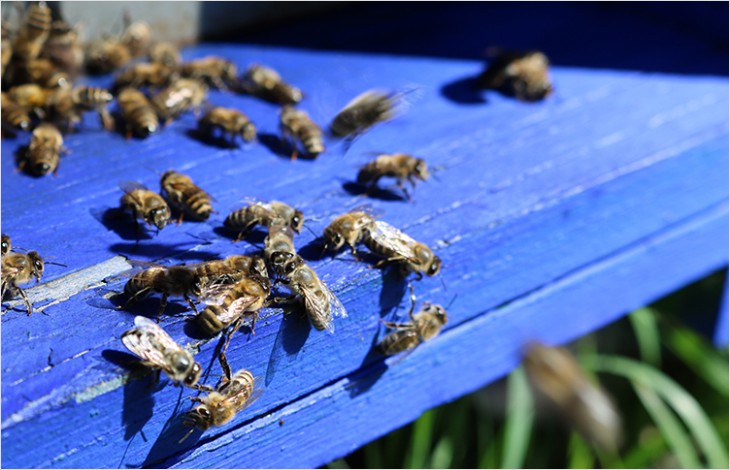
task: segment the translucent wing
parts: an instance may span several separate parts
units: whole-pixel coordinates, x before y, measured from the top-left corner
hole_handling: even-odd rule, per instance
[[[168,372],[171,368],[165,359],[171,351],[182,350],[182,347],[175,342],[158,324],[145,317],[137,316],[135,319],[136,328],[128,331],[123,334],[122,339],[123,344],[132,352],[144,360]]]
[[[125,181],[121,183],[120,182],[119,186],[125,193],[129,193],[135,190],[148,190],[148,188],[142,184],[134,181]]]
[[[231,323],[246,313],[251,311],[250,308],[259,298],[258,296],[250,295],[243,295],[230,304],[230,306],[219,315],[219,319],[226,324]]]
[[[377,220],[371,227],[369,231],[369,235],[375,242],[393,255],[409,260],[413,259],[417,259],[413,250],[413,246],[415,246],[417,242],[403,232],[385,222]]]
[[[347,313],[345,308],[338,298],[334,295],[324,282],[320,280],[319,288],[310,288],[310,286],[304,285],[299,285],[299,291],[304,301],[306,309],[313,323],[319,323],[324,329],[330,333],[334,333],[335,329],[334,323],[332,317],[346,317]]]

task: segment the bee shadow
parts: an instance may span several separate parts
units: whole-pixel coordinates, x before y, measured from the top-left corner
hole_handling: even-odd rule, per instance
[[[213,229],[213,232],[222,237],[230,239],[233,243],[239,243],[243,240],[247,241],[258,248],[263,250],[264,242],[267,236],[267,232],[255,228],[246,232],[240,240],[236,242],[236,237],[238,236],[238,232],[230,229],[224,226],[218,226]]]
[[[39,175],[31,173],[28,165],[25,165],[23,170],[20,170],[21,166],[26,162],[27,156],[29,150],[29,146],[25,145],[17,148],[14,154],[14,158],[16,167],[18,171],[26,175],[36,178],[41,178],[48,175]]]
[[[196,245],[193,241],[186,243],[167,244],[157,243],[116,243],[109,246],[109,251],[115,254],[127,255],[131,258],[147,258],[151,260],[166,257],[171,257],[181,261],[203,261],[211,259],[218,259],[219,253],[210,251],[200,250],[184,250],[185,246],[192,247]]]
[[[350,383],[345,387],[348,389],[350,397],[354,398],[363,393],[367,392],[381,377],[388,369],[388,366],[384,360],[384,354],[379,350],[378,341],[378,335],[375,334],[370,349],[355,373],[349,379]]]
[[[459,104],[472,105],[484,104],[488,102],[484,96],[484,90],[480,90],[477,85],[477,80],[480,75],[471,75],[447,83],[442,86],[440,90],[442,96],[451,101]]]
[[[203,132],[196,128],[186,129],[185,134],[189,137],[206,145],[226,149],[239,149],[240,146],[236,139],[231,140],[228,136],[223,133],[217,134],[218,135]]]
[[[352,181],[347,181],[342,184],[343,189],[351,195],[358,196],[368,197],[385,201],[408,201],[408,199],[401,193],[376,186],[369,188]]]
[[[406,293],[407,285],[407,279],[401,273],[397,266],[389,266],[387,265],[383,267],[383,286],[380,295],[379,301],[381,318],[385,316],[399,307]]]
[[[273,154],[283,159],[289,160],[293,160],[292,156],[295,149],[291,147],[288,143],[275,134],[265,133],[257,133],[257,140],[269,150]],[[309,161],[313,161],[317,159],[318,155],[313,156],[301,151],[297,152],[297,160]]]
[[[316,237],[303,246],[298,249],[297,252],[305,261],[319,261],[329,256],[325,249],[325,244],[326,242],[323,236]]]
[[[297,307],[292,311],[285,314],[280,324],[280,326],[267,366],[265,381],[267,388],[273,380],[275,375],[280,369],[292,367],[296,360],[297,356],[307,339],[312,328],[302,307]],[[282,364],[283,359],[287,361]]]
[[[118,207],[111,207],[113,208],[99,209],[92,208],[89,211],[92,216],[109,230],[115,233],[124,240],[135,240],[150,239],[154,237],[142,226],[136,224],[131,214]]]

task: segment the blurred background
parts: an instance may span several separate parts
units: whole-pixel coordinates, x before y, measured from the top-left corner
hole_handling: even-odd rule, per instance
[[[369,444],[346,457],[330,463],[327,468],[594,468],[690,468],[728,466],[728,370],[727,323],[718,323],[718,312],[727,280],[727,270],[721,270],[568,346],[590,381],[601,384],[623,417],[623,445],[616,451],[599,450],[573,429],[553,406],[535,396],[521,367],[500,381],[448,405],[428,411],[415,422]],[[484,60],[487,47],[496,46],[521,50],[540,49],[558,66],[630,70],[655,73],[728,76],[728,6],[727,2],[617,3],[491,3],[429,2],[425,3],[295,2],[73,2],[51,3],[56,12],[72,24],[81,23],[83,41],[122,31],[124,14],[149,22],[157,39],[170,39],[187,45],[198,41],[241,42],[290,48],[472,60]],[[16,2],[2,2],[2,15],[7,19],[17,18]]]

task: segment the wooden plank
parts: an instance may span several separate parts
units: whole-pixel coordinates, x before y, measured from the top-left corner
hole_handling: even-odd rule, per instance
[[[254,60],[272,65],[310,94],[302,106],[323,125],[353,96],[374,85],[392,89],[417,88],[410,112],[358,139],[345,157],[335,141],[319,160],[290,162],[271,151],[278,124],[275,106],[216,91],[210,101],[243,108],[260,128],[260,141],[234,150],[214,148],[189,137],[195,119],[189,115],[150,139],[129,141],[101,132],[90,115],[88,131],[67,138],[73,153],[62,162],[58,178],[36,179],[14,173],[12,158],[2,160],[3,231],[11,234],[16,244],[55,258],[69,267],[48,269],[46,280],[58,280],[72,273],[85,281],[76,294],[58,303],[45,284],[29,291],[51,303],[40,315],[13,311],[2,316],[2,438],[4,467],[153,465],[202,445],[217,446],[236,436],[231,430],[262,428],[281,410],[306,410],[311,397],[332,396],[327,400],[316,399],[311,416],[342,416],[342,429],[355,424],[336,412],[349,394],[330,387],[360,372],[372,388],[358,394],[358,407],[367,402],[386,408],[398,401],[379,392],[383,359],[371,349],[383,333],[378,319],[403,312],[405,284],[388,272],[375,271],[343,254],[339,259],[319,259],[315,236],[305,231],[296,242],[348,308],[349,318],[338,322],[335,337],[309,330],[306,320],[269,311],[252,338],[237,334],[230,348],[232,366],[250,368],[267,388],[258,401],[228,425],[176,444],[183,431],[175,417],[187,408],[188,392],[168,386],[149,391],[145,380],[132,380],[121,360],[119,336],[131,326],[133,314],[114,310],[103,295],[122,288],[123,279],[94,287],[123,266],[81,273],[120,254],[144,260],[194,261],[257,249],[248,243],[235,244],[217,229],[228,211],[246,196],[287,200],[317,219],[307,224],[319,234],[333,216],[366,201],[343,188],[372,151],[407,151],[423,157],[440,172],[416,190],[413,203],[397,200],[367,200],[384,218],[435,247],[444,262],[442,279],[425,279],[415,286],[420,299],[446,304],[457,294],[440,348],[456,347],[462,327],[481,320],[488,326],[505,305],[602,266],[617,277],[626,305],[613,294],[605,297],[605,310],[577,317],[555,307],[546,310],[543,329],[558,342],[585,333],[636,306],[727,263],[727,232],[717,229],[717,218],[727,217],[727,80],[557,68],[553,71],[560,95],[539,105],[526,105],[487,92],[488,104],[468,105],[449,100],[443,90],[457,78],[480,71],[480,63],[321,53],[228,45],[207,45],[184,51],[187,58],[214,53],[232,58],[242,67]],[[207,223],[185,222],[135,246],[126,219],[104,226],[99,216],[118,203],[117,181],[132,178],[156,187],[157,173],[172,167],[186,172],[217,198],[218,213]],[[320,465],[428,408],[495,379],[515,363],[498,354],[504,360],[492,375],[461,370],[465,385],[404,408],[404,412],[321,451],[313,449],[298,427],[284,425],[278,434],[287,452],[266,445],[267,452],[249,453],[239,465],[268,466],[285,454],[292,466]],[[182,316],[165,316],[163,326],[179,341],[190,344],[198,341]],[[515,316],[510,334],[499,327],[480,338],[519,345],[524,323]],[[423,367],[405,363],[388,387],[417,385]],[[643,275],[630,277],[632,262],[610,263],[645,242]],[[199,345],[199,360],[209,368],[211,382],[221,373],[213,361],[215,341]],[[674,232],[682,249],[662,251],[648,242]],[[211,456],[210,466],[230,464],[226,456],[195,452],[194,463],[205,467],[201,455]],[[12,155],[28,138],[2,142],[3,153]],[[326,421],[319,427],[306,426],[308,438],[325,437]],[[655,283],[638,283],[652,268],[662,271]],[[132,313],[156,311],[154,300]],[[182,313],[183,305],[172,304],[170,314]],[[710,246],[688,257],[691,247]]]

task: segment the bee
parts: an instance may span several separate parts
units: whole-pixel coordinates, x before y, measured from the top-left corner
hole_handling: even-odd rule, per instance
[[[25,85],[14,86],[8,90],[8,95],[13,102],[27,110],[35,112],[37,114],[43,115],[42,109],[44,108],[50,95],[56,91],[46,89],[36,84],[23,84]]]
[[[49,123],[43,123],[34,129],[29,147],[25,156],[20,162],[19,167],[21,171],[27,167],[31,174],[38,176],[42,176],[52,172],[57,173],[60,156],[63,150],[63,138],[59,130],[53,125]]]
[[[241,88],[245,92],[271,102],[283,105],[288,105],[295,104],[301,101],[303,97],[301,90],[283,81],[280,75],[273,69],[261,65],[255,64],[249,68],[241,79]]]
[[[158,118],[153,107],[142,92],[132,88],[125,88],[117,95],[122,117],[126,124],[127,137],[130,138],[132,133],[142,137],[146,137],[158,130],[159,124]]]
[[[6,21],[2,21],[1,30],[1,45],[0,49],[1,55],[1,62],[2,66],[1,73],[4,77],[6,68],[10,62],[13,54],[12,41],[10,32],[10,28]]]
[[[153,292],[161,293],[162,297],[157,316],[158,323],[167,305],[168,296],[180,296],[184,298],[194,311],[198,313],[197,307],[190,297],[196,288],[197,280],[195,271],[186,266],[176,266],[168,267],[156,265],[137,273],[126,282],[124,292],[128,299],[124,307],[125,309],[131,304]]]
[[[300,233],[304,222],[304,217],[301,211],[292,207],[285,203],[278,201],[272,201],[268,203],[260,202],[256,202],[230,213],[226,218],[223,225],[228,229],[240,232],[239,233],[236,241],[240,240],[243,235],[257,225],[261,225],[265,227],[269,227],[276,224],[288,226],[297,233]]]
[[[50,60],[62,71],[71,76],[75,76],[79,74],[83,67],[85,55],[83,47],[79,43],[77,29],[64,21],[60,20],[56,20],[51,24],[51,28],[49,36],[42,50],[41,56]]]
[[[127,47],[132,57],[138,57],[147,54],[150,47],[152,33],[148,23],[141,21],[131,22],[129,15],[125,13],[124,20],[126,27],[120,38],[120,43]]]
[[[27,63],[25,67],[23,81],[27,83],[34,83],[46,88],[65,88],[70,87],[70,80],[68,74],[58,69],[54,63],[47,59],[35,59]]]
[[[11,237],[5,234],[2,234],[1,245],[0,244],[1,252],[2,256],[4,256],[10,252],[12,248]]]
[[[12,45],[13,57],[22,63],[26,63],[38,57],[50,32],[52,19],[51,10],[44,2],[32,3],[28,8],[20,28],[16,33]]]
[[[206,100],[208,91],[206,86],[202,82],[192,79],[178,79],[169,86],[152,97],[152,103],[159,115],[166,119],[171,119],[175,118],[185,111],[193,109],[199,109],[203,102]]]
[[[527,345],[524,351],[524,359],[523,364],[529,380],[533,387],[539,394],[547,397],[562,413],[573,426],[588,440],[607,451],[616,451],[620,444],[622,434],[621,427],[621,418],[611,398],[602,390],[588,379],[573,356],[565,348],[549,347],[539,343],[533,342]]]
[[[39,283],[44,271],[44,261],[40,255],[34,251],[26,253],[10,253],[2,256],[2,277],[1,298],[5,297],[6,292],[15,293],[19,293],[23,299],[27,309],[27,314],[30,315],[32,311],[32,306],[23,289],[17,285],[30,282],[34,277]],[[8,237],[8,251],[10,249]]]
[[[29,130],[31,125],[31,120],[25,108],[19,105],[12,99],[8,93],[2,91],[2,99],[0,107],[2,111],[1,115],[3,128],[7,128],[24,130]]]
[[[213,56],[209,56],[181,64],[180,70],[182,77],[198,79],[213,87],[221,89],[228,89],[230,84],[235,81],[237,73],[237,69],[234,63],[220,57]]]
[[[295,255],[281,265],[274,265],[277,272],[294,295],[300,297],[311,324],[318,330],[326,330],[331,333],[335,332],[333,317],[347,317],[346,309],[339,300],[319,277],[313,269],[307,265],[299,255]]]
[[[107,89],[84,86],[79,86],[72,90],[66,89],[59,89],[52,93],[48,98],[46,104],[46,108],[53,119],[68,130],[70,130],[82,122],[82,111],[93,110],[98,113],[102,127],[111,131],[114,127],[114,121],[106,106],[113,100],[113,96]]]
[[[114,89],[120,89],[126,87],[138,88],[142,86],[148,86],[159,87],[167,85],[175,75],[174,69],[165,65],[158,63],[137,63],[127,68],[116,76],[114,85]]]
[[[229,285],[240,281],[247,276],[252,277],[256,276],[264,278],[268,278],[268,274],[264,260],[258,256],[233,255],[224,259],[209,261],[191,266],[195,276],[197,285],[193,289],[194,294],[200,297],[204,296],[207,292],[214,292],[216,287],[222,285]]]
[[[85,51],[86,67],[88,72],[94,74],[103,74],[108,73],[125,65],[132,59],[129,49],[116,38],[106,38],[89,43]]]
[[[441,259],[426,245],[416,241],[398,229],[383,221],[378,220],[367,226],[367,235],[363,240],[366,246],[375,254],[383,258],[376,266],[389,262],[395,262],[399,264],[404,272],[415,272],[418,280],[422,277],[424,272],[427,276],[435,276],[441,269]]]
[[[136,316],[134,322],[136,327],[127,331],[121,337],[123,344],[133,353],[142,359],[142,364],[157,371],[164,371],[167,376],[176,383],[182,383],[188,387],[200,390],[210,390],[210,388],[197,383],[202,372],[202,366],[195,361],[191,353],[186,350],[177,343],[158,325],[147,318],[140,316]]]
[[[127,210],[132,212],[135,221],[138,225],[137,219],[141,219],[151,226],[155,226],[160,231],[167,225],[170,218],[170,210],[168,205],[160,195],[148,189],[144,186],[140,184],[132,182],[122,183],[121,188],[125,193],[121,198],[120,203],[122,210]]]
[[[298,152],[297,140],[301,144],[309,156],[315,157],[325,150],[321,129],[312,121],[306,112],[299,110],[287,105],[282,108],[280,115],[280,128],[285,140],[289,142],[293,150],[291,158],[296,159]]]
[[[183,217],[183,213],[194,220],[207,220],[213,210],[211,206],[211,198],[209,194],[193,183],[191,179],[185,175],[171,170],[164,173],[160,181],[161,188],[163,197],[167,200],[170,206],[181,212],[179,222],[181,222]]]
[[[354,255],[357,259],[356,245],[367,237],[370,229],[375,220],[372,216],[364,212],[356,211],[352,211],[341,215],[335,218],[324,230],[324,236],[327,249],[338,251],[346,244]]]
[[[335,137],[353,137],[364,132],[375,124],[389,120],[394,116],[396,103],[396,94],[377,91],[373,90],[369,90],[359,95],[347,104],[335,117],[330,126],[330,130]]]
[[[398,187],[403,191],[408,200],[412,199],[405,186],[406,180],[415,188],[417,180],[426,181],[430,175],[425,161],[406,154],[398,153],[387,155],[388,154],[381,155],[361,168],[358,174],[357,179],[358,184],[366,186],[370,189],[376,186],[380,178],[385,177],[392,177],[396,178]]]
[[[175,69],[178,67],[181,62],[181,57],[179,49],[176,45],[170,42],[155,42],[150,48],[148,56],[150,63],[157,63]]]
[[[251,317],[251,330],[254,331],[255,323],[260,309],[265,306],[270,292],[270,282],[268,277],[255,276],[244,277],[238,282],[226,288],[225,293],[216,303],[208,304],[204,310],[196,317],[196,322],[204,333],[210,336],[215,335],[233,323],[240,324],[237,322],[245,317]],[[239,329],[237,325],[233,330]]]
[[[394,355],[406,351],[412,350],[422,343],[438,335],[443,327],[448,321],[448,316],[443,306],[426,303],[417,314],[413,314],[414,306],[412,304],[409,314],[410,321],[405,323],[383,322],[387,327],[395,330],[387,335],[380,343],[381,350],[387,355]]]
[[[216,128],[222,132],[230,134],[231,144],[235,143],[235,136],[240,135],[246,143],[253,141],[256,136],[256,128],[246,115],[236,109],[219,107],[214,107],[206,112],[198,122],[198,127],[199,131],[210,136]]]
[[[191,400],[200,404],[195,407],[185,415],[182,422],[184,426],[206,430],[214,426],[220,426],[229,422],[240,412],[252,403],[255,398],[254,387],[256,378],[247,370],[238,370],[231,378],[223,377],[218,387],[203,398],[192,397]]]
[[[548,59],[542,52],[534,51],[525,53],[507,52],[498,52],[486,69],[477,79],[477,87],[484,89],[494,89],[523,101],[540,101],[552,93],[553,88],[548,75]]]
[[[281,224],[269,225],[269,233],[266,238],[264,244],[264,251],[265,257],[275,273],[281,275],[283,272],[285,264],[296,256],[296,251],[293,242],[294,232],[289,226]]]

